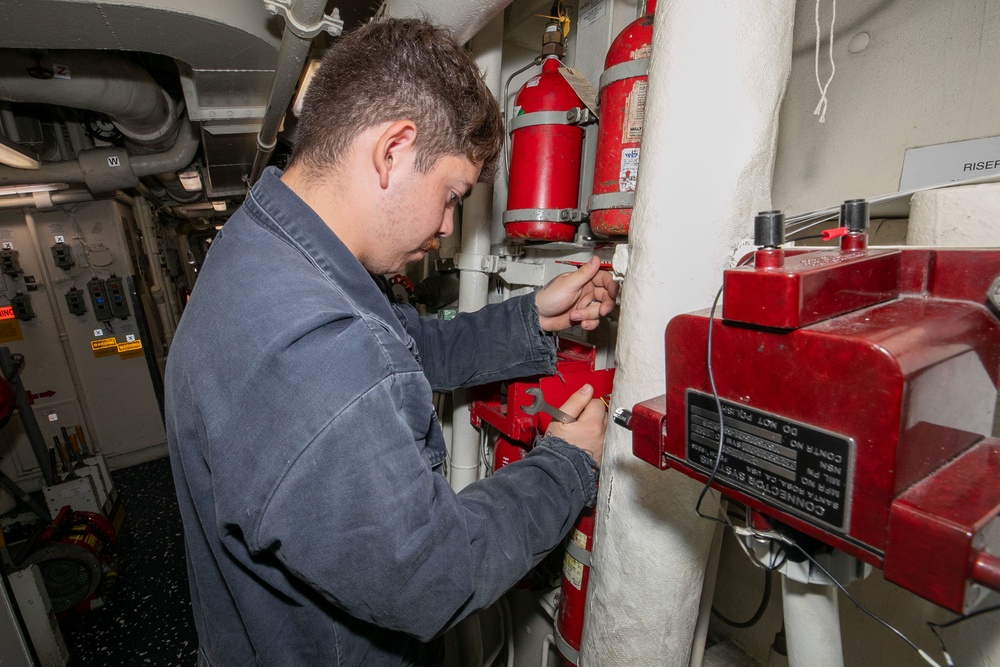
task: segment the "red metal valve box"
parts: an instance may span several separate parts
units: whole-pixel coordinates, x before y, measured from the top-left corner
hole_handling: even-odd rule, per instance
[[[828,250],[795,255],[780,272],[750,269],[727,272],[722,317],[712,320],[712,368],[724,418],[725,443],[715,483],[724,494],[823,542],[885,570],[885,577],[958,612],[963,609],[972,556],[983,551],[972,544],[1000,509],[1000,487],[992,429],[1000,371],[1000,320],[985,306],[988,287],[1000,271],[1000,250],[863,250],[849,254]],[[709,319],[707,311],[674,317],[665,331],[667,395],[636,405],[632,419],[634,455],[662,468],[673,467],[704,482],[718,457],[720,420],[706,365]],[[965,567],[953,572],[946,591],[915,585],[915,570],[929,555],[914,548],[923,539],[900,528],[949,524],[952,530],[937,529],[934,552],[964,553]]]

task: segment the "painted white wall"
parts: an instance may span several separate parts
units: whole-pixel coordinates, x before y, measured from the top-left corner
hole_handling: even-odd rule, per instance
[[[963,0],[959,2],[926,2],[895,0],[837,0],[834,48],[835,76],[828,90],[829,105],[823,125],[813,113],[819,99],[815,71],[815,1],[797,2],[792,72],[780,120],[778,155],[774,180],[774,205],[792,215],[837,204],[846,199],[897,191],[904,153],[907,148],[1000,134],[1000,87],[996,73],[1000,70],[1000,0]],[[831,0],[820,0],[823,37],[819,65],[822,82],[829,76],[828,41]],[[867,33],[867,46],[854,54],[863,41]]]

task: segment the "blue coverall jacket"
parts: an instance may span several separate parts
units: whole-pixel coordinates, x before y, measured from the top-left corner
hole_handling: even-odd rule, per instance
[[[364,268],[314,212],[279,180],[280,171],[269,169],[212,244],[170,350],[166,378],[168,440],[185,532],[190,587],[202,662],[214,667],[435,664],[440,658],[436,637],[464,616],[495,601],[560,542],[585,504],[594,503],[597,473],[588,454],[553,437],[543,438],[528,457],[455,494],[439,471],[446,451],[432,401],[432,391],[554,371],[554,346],[549,336],[540,330],[532,297],[516,298],[446,322],[420,317],[408,306],[391,305]]]

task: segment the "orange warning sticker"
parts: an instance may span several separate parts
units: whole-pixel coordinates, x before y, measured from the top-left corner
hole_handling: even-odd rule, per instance
[[[117,351],[121,359],[126,359],[143,356],[142,345],[141,339],[117,344]]]
[[[118,354],[118,344],[116,338],[112,337],[107,338],[97,339],[91,341],[91,347],[95,357],[97,358],[111,356]]]

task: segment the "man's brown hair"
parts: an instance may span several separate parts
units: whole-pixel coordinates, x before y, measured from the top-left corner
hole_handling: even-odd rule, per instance
[[[471,55],[444,30],[418,19],[389,19],[367,24],[346,34],[329,48],[307,91],[297,129],[291,164],[300,163],[317,173],[333,168],[359,132],[387,121],[410,119],[417,125],[416,167],[424,172],[431,168],[439,158],[448,155],[463,156],[483,167],[479,181],[492,182],[502,142],[503,123],[497,101],[487,88]]]

